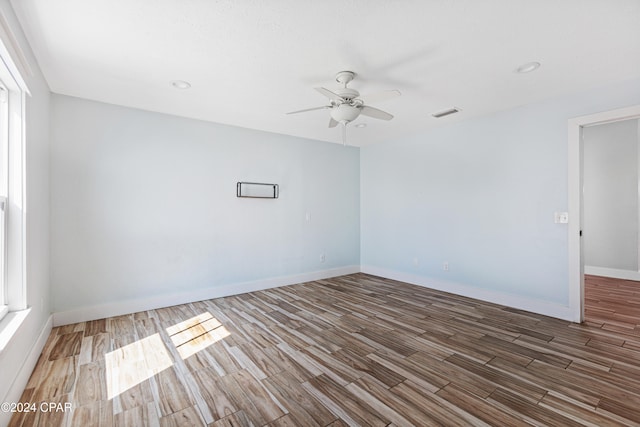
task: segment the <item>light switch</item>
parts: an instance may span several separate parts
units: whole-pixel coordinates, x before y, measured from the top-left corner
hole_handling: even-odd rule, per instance
[[[557,224],[567,224],[569,221],[569,217],[568,212],[555,212],[554,215],[554,222]]]

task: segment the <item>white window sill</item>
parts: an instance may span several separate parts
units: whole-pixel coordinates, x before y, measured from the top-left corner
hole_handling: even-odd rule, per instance
[[[0,355],[6,347],[21,325],[27,317],[31,310],[31,308],[26,308],[28,309],[18,311],[10,312],[6,314],[4,318],[0,322]]]

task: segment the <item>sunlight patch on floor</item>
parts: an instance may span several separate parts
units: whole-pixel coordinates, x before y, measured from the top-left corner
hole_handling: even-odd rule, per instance
[[[150,378],[174,364],[160,336],[157,333],[105,354],[108,399],[112,399],[125,391]]]
[[[166,329],[169,334],[181,357],[185,359],[230,335],[227,329],[215,318],[208,312],[206,312],[170,327]]]

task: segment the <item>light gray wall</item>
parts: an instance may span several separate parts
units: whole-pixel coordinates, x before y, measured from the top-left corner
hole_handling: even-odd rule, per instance
[[[359,264],[359,150],[355,148],[210,123],[99,103],[60,95],[52,95],[52,235],[51,250],[54,311],[61,312],[94,305],[186,292]],[[280,198],[276,200],[238,199],[236,195],[236,181],[276,183],[280,185]],[[322,253],[326,254],[326,262],[319,261]]]
[[[509,295],[567,307],[569,294],[567,225],[554,223],[554,212],[567,211],[568,193],[567,129],[569,118],[640,104],[640,81],[632,81],[581,93],[568,95],[448,126],[443,126],[421,134],[367,147],[361,149],[361,258],[363,267],[399,277],[413,277],[417,283],[441,283],[440,288],[456,289],[457,283],[478,291],[472,295],[490,297],[500,303],[500,295]],[[451,270],[443,272],[442,265],[446,260]]]
[[[26,283],[27,305],[31,309],[14,336],[0,354],[0,402],[14,402],[18,400],[39,353],[39,349],[35,348],[38,338],[47,333],[51,313],[49,279],[49,100],[49,89],[40,71],[11,6],[7,0],[0,0],[0,9],[23,52],[34,75],[23,75],[31,93],[26,99],[25,143],[26,217],[26,237],[25,241],[26,261]],[[0,412],[0,425],[6,425],[11,414]]]
[[[638,134],[638,119],[618,122],[589,127],[583,129],[584,171],[583,177],[584,199],[583,245],[585,265],[625,270],[638,271],[638,223],[639,219],[638,202],[638,146],[640,142]]]

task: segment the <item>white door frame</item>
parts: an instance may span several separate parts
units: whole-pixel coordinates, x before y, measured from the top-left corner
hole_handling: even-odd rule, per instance
[[[583,219],[582,215],[583,191],[583,165],[582,158],[583,154],[582,131],[584,127],[630,119],[640,118],[640,105],[628,107],[574,118],[568,120],[568,210],[569,214],[568,235],[569,306],[573,322],[582,322],[584,318],[584,266],[582,252],[582,243],[581,234]]]

